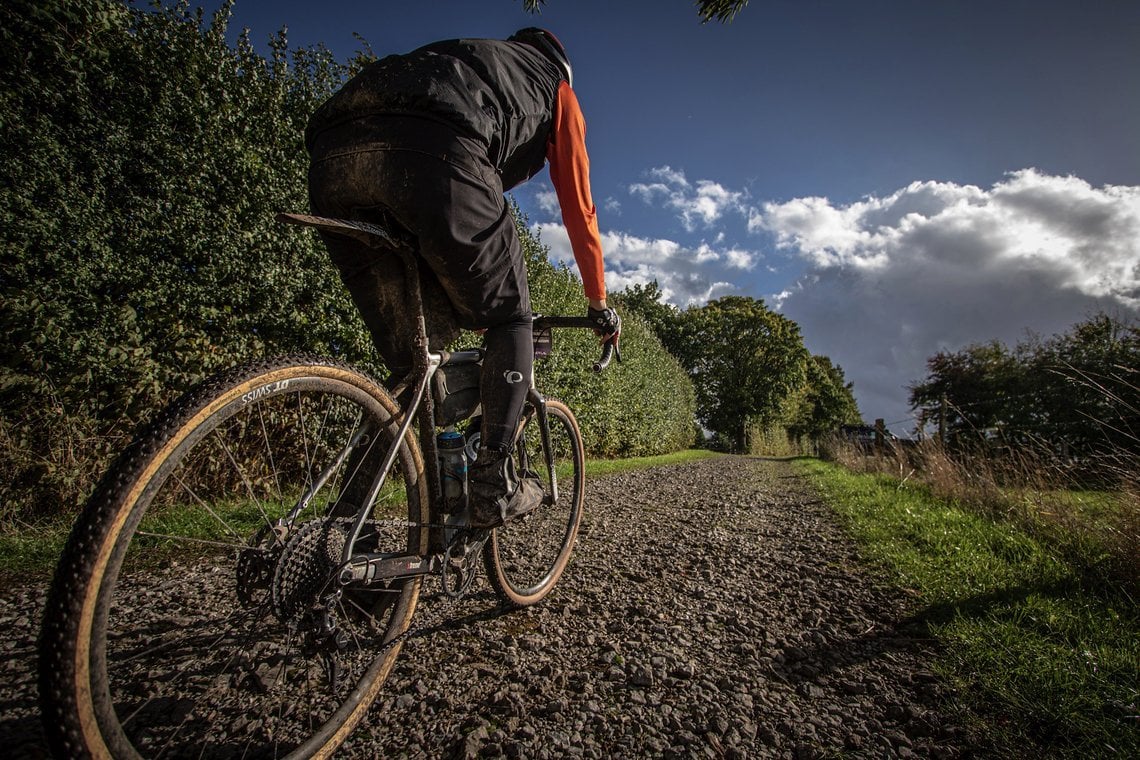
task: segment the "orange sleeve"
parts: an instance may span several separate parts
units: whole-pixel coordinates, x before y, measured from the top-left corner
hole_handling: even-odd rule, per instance
[[[585,295],[592,299],[605,299],[603,254],[596,216],[596,208],[592,200],[589,177],[589,161],[585,146],[585,122],[575,94],[564,80],[558,90],[553,129],[547,148],[550,173],[577,265],[582,276]]]

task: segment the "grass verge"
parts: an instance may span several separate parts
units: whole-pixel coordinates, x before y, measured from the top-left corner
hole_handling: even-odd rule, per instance
[[[802,459],[796,464],[837,512],[867,558],[918,599],[915,617],[943,647],[938,670],[956,687],[958,705],[985,745],[978,750],[1002,756],[1095,757],[1140,757],[1140,611],[1123,588],[1091,583],[1086,572],[1056,547],[1013,526],[969,510],[883,475],[855,474],[837,465]]]
[[[600,477],[628,471],[684,463],[719,456],[719,454],[706,450],[691,449],[663,455],[620,459],[606,459],[588,460],[586,464],[586,478]]]

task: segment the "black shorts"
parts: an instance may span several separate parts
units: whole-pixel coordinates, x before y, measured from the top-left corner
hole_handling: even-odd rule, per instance
[[[531,310],[525,264],[513,218],[504,199],[501,181],[477,144],[438,121],[410,117],[375,117],[343,125],[318,135],[313,144],[309,180],[310,203],[313,214],[397,225],[417,240],[422,261],[421,278],[429,336],[435,349],[456,337],[459,327],[470,329],[492,327],[529,316]],[[409,339],[415,329],[414,315],[408,314],[404,274],[399,257],[391,251],[374,250],[348,238],[325,235],[330,254],[386,363],[394,370],[411,366]]]

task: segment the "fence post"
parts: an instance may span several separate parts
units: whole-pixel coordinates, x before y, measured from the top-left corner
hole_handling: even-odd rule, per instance
[[[938,438],[940,446],[944,449],[946,444],[947,408],[946,394],[942,394],[940,398],[938,433]]]
[[[881,456],[883,451],[886,439],[885,421],[883,418],[875,419],[875,432],[874,436],[876,456]]]

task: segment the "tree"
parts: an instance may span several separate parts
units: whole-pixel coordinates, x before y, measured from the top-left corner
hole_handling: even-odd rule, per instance
[[[697,389],[697,414],[709,428],[734,437],[736,450],[747,451],[747,428],[751,422],[763,426],[776,420],[786,398],[805,382],[808,353],[803,345],[798,326],[790,320],[768,309],[761,300],[740,296],[728,296],[684,312],[685,355],[679,358],[689,371]]]
[[[748,4],[748,0],[696,0],[697,12],[703,23],[714,19],[723,22],[731,22],[739,11],[740,11]],[[524,9],[532,13],[539,13],[546,0],[523,0]]]
[[[1101,451],[1125,450],[1140,452],[1140,328],[1100,313],[1045,341],[1032,336],[1011,350],[997,341],[969,346],[957,352],[941,352],[927,360],[928,376],[910,387],[910,403],[926,424],[938,419],[944,424],[949,444],[956,446],[981,439],[999,438],[1006,443],[1044,442],[1059,452],[1081,457]]]
[[[1015,413],[1009,402],[1022,393],[1023,369],[1017,357],[998,341],[972,345],[958,352],[940,352],[927,360],[928,376],[926,381],[910,386],[910,405],[919,412],[920,426],[939,419],[948,438],[958,440],[975,439],[989,430],[1005,427]]]
[[[806,381],[803,394],[787,425],[789,436],[793,438],[808,437],[815,440],[835,431],[840,425],[860,425],[862,420],[853,392],[854,384],[847,381],[841,367],[832,363],[827,356],[812,355],[806,367]]]
[[[1063,440],[1071,452],[1111,451],[1121,449],[1140,453],[1140,328],[1134,323],[1127,323],[1102,313],[1083,321],[1040,345],[1027,362],[1027,374],[1037,379],[1036,402],[1043,418],[1040,434],[1054,440]]]
[[[210,17],[186,2],[143,9],[115,0],[11,0],[0,5],[0,60],[15,73],[0,91],[0,324],[6,340],[0,343],[0,524],[76,507],[134,429],[176,395],[215,371],[253,357],[297,351],[335,356],[383,375],[368,334],[317,235],[276,223],[278,211],[305,209],[308,159],[302,139],[308,116],[351,72],[322,48],[290,50],[282,32],[271,39],[269,56],[258,55],[246,34],[228,43],[229,2]],[[597,352],[596,339],[580,330],[581,358],[560,349],[543,388],[576,404],[594,454],[661,453],[691,444],[694,403],[690,380],[642,323],[629,325],[627,362],[595,384],[585,380]],[[549,263],[523,224],[521,234],[531,254],[534,303],[584,312],[581,284]],[[591,402],[607,406],[605,415],[589,409]]]
[[[664,345],[692,375],[700,397],[699,417],[723,437],[731,438],[733,447],[744,448],[749,428],[763,430],[771,438],[781,436],[796,440],[806,437],[817,439],[845,424],[858,424],[861,420],[853,392],[853,384],[846,381],[843,370],[824,356],[807,356],[795,324],[767,310],[761,300],[731,298],[682,311],[664,301],[659,284],[655,280],[646,285],[632,285],[615,298],[624,314],[637,314],[649,324]],[[754,351],[752,361],[740,361],[740,347]],[[731,397],[734,389],[751,396],[751,401]],[[763,387],[769,393],[758,395],[752,384]],[[797,381],[802,363],[802,382]]]
[[[623,312],[638,314],[654,332],[667,350],[676,357],[681,358],[686,354],[686,344],[684,332],[684,323],[679,309],[663,300],[663,295],[658,282],[654,280],[646,285],[636,284],[629,287],[618,295],[617,301]]]

